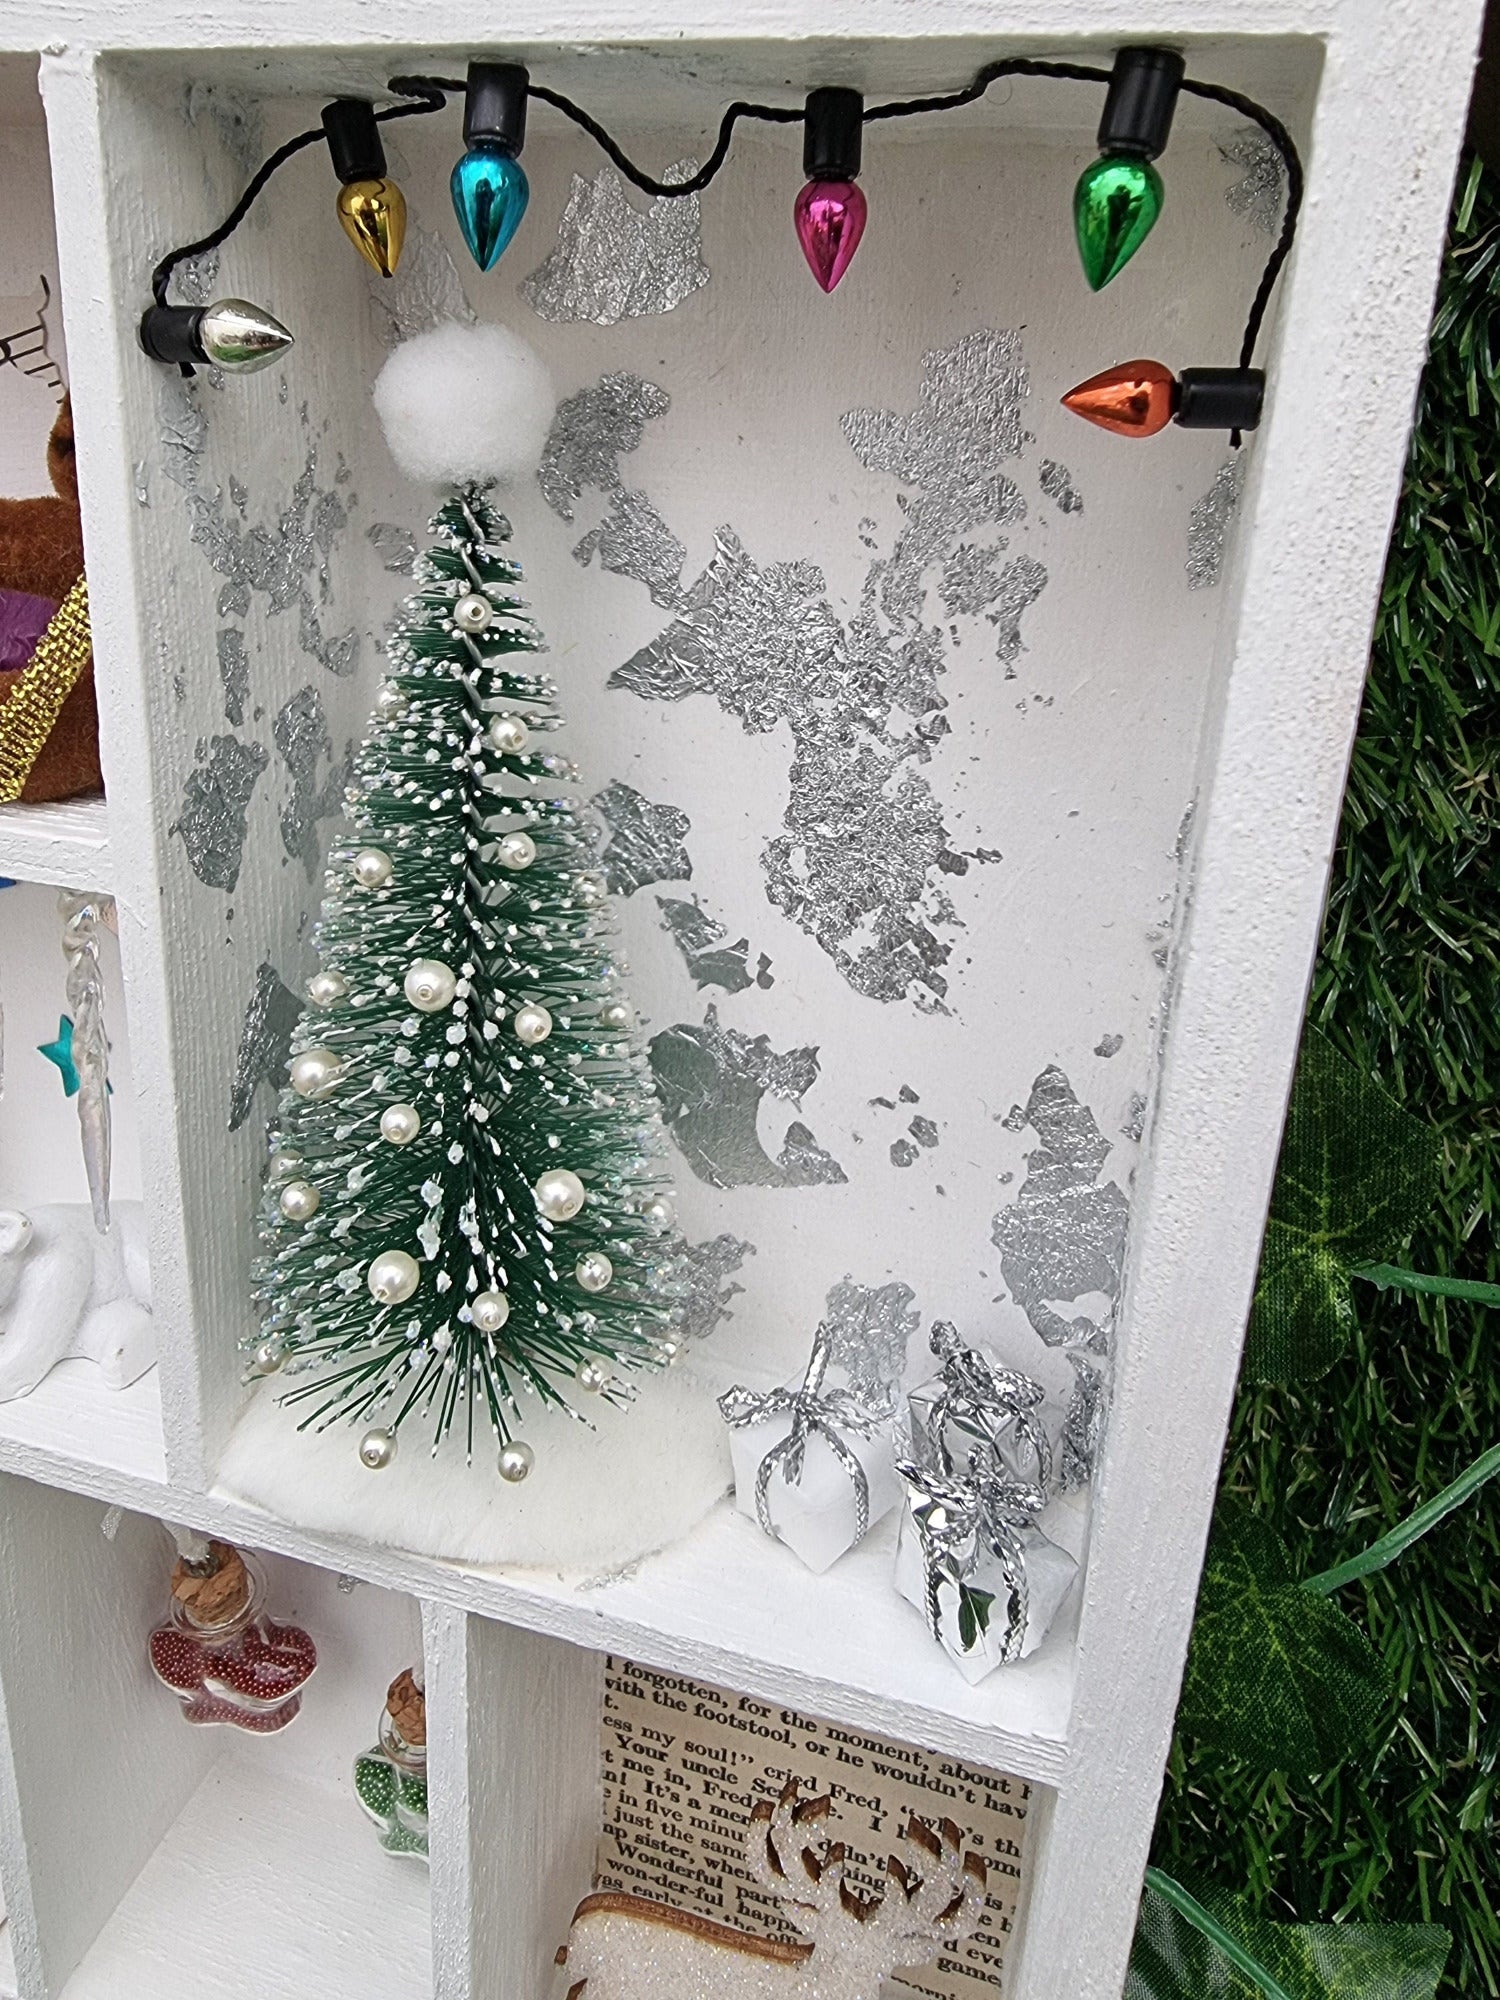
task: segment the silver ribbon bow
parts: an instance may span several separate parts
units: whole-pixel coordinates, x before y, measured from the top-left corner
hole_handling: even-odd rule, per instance
[[[968,1477],[938,1472],[912,1460],[898,1461],[896,1470],[907,1486],[911,1518],[917,1531],[924,1567],[927,1620],[933,1637],[943,1641],[941,1589],[947,1584],[955,1593],[959,1608],[961,1650],[972,1653],[981,1630],[987,1629],[981,1615],[971,1609],[973,1638],[964,1640],[962,1611],[981,1544],[996,1557],[1008,1595],[1007,1626],[998,1664],[1008,1664],[1019,1657],[1029,1617],[1029,1589],[1022,1532],[1033,1526],[1046,1501],[1041,1485],[1016,1479],[991,1459],[984,1445],[970,1452]]]
[[[1035,1412],[1045,1400],[1044,1388],[1025,1374],[993,1364],[977,1350],[966,1346],[952,1323],[938,1320],[931,1330],[930,1349],[942,1364],[942,1389],[932,1406],[930,1421],[931,1442],[942,1470],[951,1474],[955,1468],[944,1438],[945,1425],[950,1417],[971,1433],[986,1439],[997,1451],[1006,1429],[1035,1456],[1036,1484],[1045,1490],[1051,1486],[1053,1452],[1045,1429]]]
[[[736,1385],[718,1398],[720,1413],[735,1430],[789,1412],[793,1421],[788,1435],[763,1455],[758,1468],[755,1493],[757,1519],[762,1530],[774,1539],[781,1539],[771,1517],[768,1498],[771,1481],[779,1471],[788,1485],[800,1484],[808,1437],[816,1434],[826,1442],[851,1481],[856,1505],[854,1546],[864,1539],[869,1523],[869,1486],[863,1467],[841,1433],[850,1432],[869,1439],[879,1435],[883,1421],[880,1415],[865,1408],[848,1389],[823,1390],[822,1386],[832,1355],[832,1330],[823,1324],[815,1335],[803,1382],[798,1388],[780,1387],[761,1393]]]

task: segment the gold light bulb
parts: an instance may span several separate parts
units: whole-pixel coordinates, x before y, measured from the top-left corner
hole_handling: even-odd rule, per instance
[[[346,234],[368,263],[382,276],[392,276],[400,259],[406,227],[406,204],[399,185],[388,177],[357,179],[341,186],[337,200],[337,212]]]

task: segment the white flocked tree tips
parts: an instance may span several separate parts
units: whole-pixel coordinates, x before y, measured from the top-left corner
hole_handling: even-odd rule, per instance
[[[623,1394],[613,1369],[656,1364],[673,1316],[667,1234],[674,1221],[652,1088],[616,967],[596,832],[572,799],[573,766],[544,747],[561,722],[555,684],[518,660],[543,644],[516,595],[521,571],[505,551],[510,526],[476,487],[463,487],[438,509],[347,796],[347,830],[331,851],[307,1007],[295,1033],[264,1195],[257,1286],[264,1324],[251,1366],[300,1376],[285,1391],[319,1425],[341,1419],[370,1424],[359,1451],[372,1470],[389,1461],[401,1425],[416,1423],[433,1442],[459,1424],[473,1450],[477,1415],[500,1443],[503,1476],[525,1478],[530,1454],[513,1438],[520,1392],[575,1408],[582,1394]]]

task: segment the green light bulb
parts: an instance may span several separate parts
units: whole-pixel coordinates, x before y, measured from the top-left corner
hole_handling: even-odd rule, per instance
[[[1118,154],[1099,158],[1083,172],[1076,186],[1074,200],[1075,229],[1085,274],[1092,290],[1099,291],[1119,273],[1144,241],[1159,216],[1164,198],[1163,184],[1152,163],[1136,156]]]

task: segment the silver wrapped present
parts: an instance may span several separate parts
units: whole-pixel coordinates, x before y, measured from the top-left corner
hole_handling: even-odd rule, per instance
[[[1046,1419],[1044,1389],[1029,1376],[993,1363],[975,1348],[965,1346],[955,1327],[944,1320],[933,1324],[929,1345],[942,1371],[909,1393],[908,1401],[914,1436],[914,1457],[944,1473],[953,1474],[966,1467],[973,1447],[984,1446],[1015,1480],[1039,1486],[1046,1495],[1052,1485],[1053,1441]]]
[[[971,1686],[1002,1665],[1027,1657],[1039,1644],[1077,1576],[1077,1562],[1042,1533],[1035,1522],[1047,1498],[1041,1486],[1014,1478],[986,1443],[973,1446],[963,1473],[945,1472],[911,1457],[896,1466],[906,1494],[897,1549],[895,1579],[900,1594],[921,1611],[929,1627]]]

